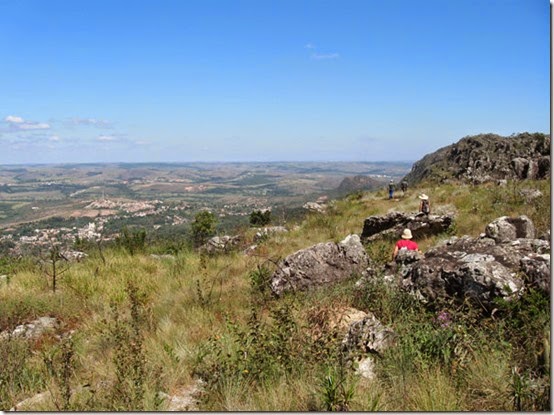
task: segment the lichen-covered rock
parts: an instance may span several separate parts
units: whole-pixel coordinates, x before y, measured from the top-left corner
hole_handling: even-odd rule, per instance
[[[70,250],[66,250],[61,252],[60,251],[60,256],[67,261],[72,262],[80,262],[89,256],[85,253],[80,251]]]
[[[54,330],[59,323],[56,318],[44,316],[37,319],[29,323],[18,325],[12,332],[6,331],[0,333],[0,340],[10,338],[8,337],[13,337],[29,339],[35,339],[41,336],[45,332]]]
[[[474,136],[464,137],[456,143],[442,148],[414,163],[410,172],[405,178],[411,186],[424,180],[434,180],[444,182],[454,179],[474,183],[502,180],[544,179],[550,177],[550,157],[551,139],[549,135],[540,133],[522,133],[515,136],[505,137],[493,134],[485,134]]]
[[[395,342],[395,334],[393,330],[383,325],[373,314],[369,313],[361,319],[352,323],[349,328],[347,333],[342,342],[342,352],[346,354],[349,359],[356,359],[358,362],[357,373],[366,378],[371,379],[375,378],[374,367],[374,355],[380,355]]]
[[[514,240],[518,238],[522,238],[535,239],[535,229],[531,220],[527,216],[523,215],[516,218],[512,218],[505,216],[498,218],[486,226],[485,231],[486,236],[498,242],[506,242]]]
[[[550,244],[546,241],[535,239],[516,239],[499,243],[490,238],[473,238],[465,236],[451,238],[426,252],[423,259],[415,262],[405,271],[403,285],[428,302],[447,299],[453,299],[460,302],[470,299],[486,307],[492,307],[494,298],[516,299],[525,289],[525,282],[522,277],[525,273],[543,290],[549,290],[549,281],[550,269],[549,256],[542,256],[550,251]]]
[[[440,234],[448,230],[452,224],[453,220],[453,215],[449,214],[441,215],[428,215],[412,213],[410,214],[399,212],[392,212],[383,216],[372,216],[365,219],[361,237],[364,242],[370,242],[374,240],[386,237],[393,238],[398,238],[405,228],[410,229],[415,240],[422,237]]]
[[[241,240],[241,236],[215,236],[208,240],[208,242],[201,247],[201,251],[211,254],[224,253],[229,252],[234,249],[240,244]]]
[[[355,350],[365,353],[374,353],[381,354],[386,348],[390,347],[393,342],[395,334],[393,330],[383,325],[373,314],[370,313],[362,319],[351,324],[347,333],[342,343],[343,350],[351,351]]]
[[[324,213],[326,212],[327,207],[325,204],[321,204],[316,202],[308,202],[303,205],[303,208],[311,212]]]
[[[361,274],[369,265],[369,258],[357,235],[349,235],[339,243],[328,242],[318,244],[290,255],[278,263],[278,268],[271,278],[271,288],[275,294],[280,295],[286,291],[306,290],[346,279],[356,273]]]
[[[281,226],[273,226],[269,227],[265,227],[261,229],[257,232],[256,233],[254,237],[254,242],[258,242],[271,235],[283,233],[287,233],[288,231],[285,227]]]
[[[521,271],[525,274],[528,280],[529,286],[543,291],[544,293],[549,294],[551,285],[550,262],[550,254],[540,254],[532,253],[520,259]]]

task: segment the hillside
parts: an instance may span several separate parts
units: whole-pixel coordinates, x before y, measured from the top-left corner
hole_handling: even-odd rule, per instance
[[[384,185],[388,182],[384,177],[379,179],[372,177],[360,175],[355,176],[346,177],[342,180],[336,191],[341,196],[347,195],[347,194],[359,191],[366,191],[375,190]]]
[[[454,179],[475,183],[480,183],[502,179],[543,179],[550,176],[550,161],[551,141],[550,136],[540,133],[521,133],[521,134],[505,137],[493,134],[484,134],[466,137],[454,144],[442,148],[433,153],[427,155],[415,163],[405,179],[412,185],[427,180],[442,182]]]
[[[289,230],[257,239],[258,228],[244,231],[242,248],[217,255],[204,255],[184,243],[142,245],[130,252],[125,246],[89,246],[85,261],[60,264],[56,291],[52,289],[52,263],[35,261],[31,258],[2,259],[0,274],[6,275],[0,283],[0,367],[0,409],[9,409],[18,403],[18,410],[199,410],[300,411],[335,409],[365,411],[475,411],[546,410],[550,409],[549,298],[531,290],[517,303],[499,303],[492,315],[468,304],[429,310],[402,291],[377,281],[362,290],[356,289],[357,276],[321,289],[273,298],[268,281],[279,259],[315,244],[341,240],[348,234],[360,234],[367,216],[417,211],[419,191],[431,195],[435,213],[455,212],[455,227],[450,233],[427,237],[418,241],[423,253],[452,235],[477,237],[489,222],[501,215],[516,216],[525,214],[534,222],[537,235],[550,230],[550,180],[526,181],[500,186],[491,183],[474,186],[456,182],[410,189],[405,196],[389,201],[384,190],[361,193],[330,203],[326,214],[310,214],[298,223],[278,223]],[[369,312],[397,333],[396,345],[378,356],[372,381],[356,375],[342,359],[333,319],[341,309]],[[390,260],[393,242],[384,239],[365,246],[374,264],[383,264]],[[56,322],[50,332],[24,338],[4,333],[30,332],[40,317]],[[542,195],[528,199],[529,190],[536,190]],[[448,328],[436,321],[448,315]],[[242,250],[257,245],[248,255]]]

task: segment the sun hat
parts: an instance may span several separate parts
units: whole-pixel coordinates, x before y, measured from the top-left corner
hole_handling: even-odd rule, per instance
[[[412,238],[412,234],[410,229],[406,228],[403,232],[401,236],[402,239],[410,239]]]
[[[427,200],[430,198],[425,194],[424,193],[418,196],[421,200]]]

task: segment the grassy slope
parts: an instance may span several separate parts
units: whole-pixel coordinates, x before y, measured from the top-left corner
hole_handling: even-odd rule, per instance
[[[354,279],[341,285],[273,301],[263,289],[253,289],[249,279],[259,266],[273,267],[272,261],[319,242],[338,241],[351,233],[360,233],[365,217],[394,210],[410,212],[418,209],[417,191],[430,194],[434,213],[456,211],[455,234],[477,236],[491,220],[503,215],[529,215],[540,233],[550,228],[550,181],[509,183],[507,187],[454,185],[424,185],[391,202],[383,191],[360,194],[333,203],[326,215],[312,214],[287,234],[274,236],[259,246],[258,256],[249,257],[239,253],[216,257],[201,257],[193,252],[181,251],[174,261],[153,259],[146,253],[133,256],[118,250],[105,251],[106,263],[93,251],[87,261],[73,265],[60,279],[56,293],[52,293],[43,272],[27,260],[19,264],[9,283],[0,283],[0,330],[46,315],[58,317],[63,323],[59,333],[75,330],[71,340],[47,336],[36,342],[0,342],[0,409],[9,409],[13,404],[44,390],[52,392],[48,401],[26,409],[117,410],[164,409],[166,404],[156,397],[155,390],[173,393],[192,384],[195,370],[212,376],[201,410],[264,410],[297,411],[345,408],[356,410],[503,410],[536,408],[541,398],[533,395],[545,378],[517,346],[505,341],[511,326],[488,321],[476,323],[471,312],[459,309],[459,324],[445,333],[432,326],[432,316],[400,294],[379,286],[361,294],[353,290]],[[302,326],[338,306],[353,306],[373,313],[406,339],[378,362],[379,379],[371,382],[340,372],[341,366],[332,355],[332,338],[316,346]],[[376,261],[387,261],[393,247],[387,241],[369,246],[367,250]],[[545,332],[537,338],[548,341],[550,318],[548,310],[529,322]],[[545,195],[529,204],[519,193],[520,188],[538,188]],[[418,242],[424,251],[448,235],[441,235]],[[522,339],[523,345],[534,350],[550,349]],[[255,231],[249,231],[245,238],[250,241]],[[288,317],[295,322],[287,327]]]

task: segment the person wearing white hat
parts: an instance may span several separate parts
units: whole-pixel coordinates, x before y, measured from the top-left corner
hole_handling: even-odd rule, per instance
[[[430,213],[430,203],[429,198],[426,194],[422,193],[422,194],[418,196],[421,202],[420,203],[420,207],[419,209],[420,213],[427,215],[431,214]]]
[[[410,229],[406,228],[403,232],[400,240],[396,243],[393,254],[393,260],[395,259],[399,251],[403,249],[419,251],[418,244],[414,241],[411,240],[413,236]]]

